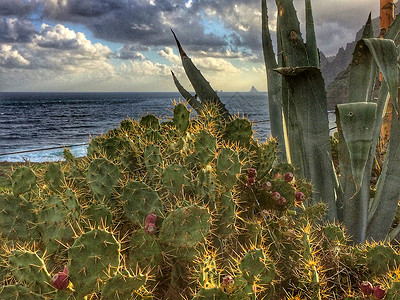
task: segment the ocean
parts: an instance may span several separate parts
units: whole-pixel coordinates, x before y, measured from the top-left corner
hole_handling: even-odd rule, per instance
[[[0,93],[0,161],[8,161],[12,162],[25,161],[37,162],[50,161],[57,161],[62,159],[63,147],[73,145],[70,149],[75,156],[85,156],[87,147],[86,143],[92,138],[106,132],[111,129],[117,127],[122,120],[127,117],[137,119],[148,113],[153,114],[164,121],[173,116],[173,102],[182,99],[179,93],[168,92],[170,93]],[[218,94],[232,115],[246,116],[254,123],[253,128],[255,132],[254,136],[262,142],[269,137],[270,133],[267,94],[263,93],[222,92]],[[191,116],[196,116],[194,111]],[[57,147],[62,148],[51,149]]]

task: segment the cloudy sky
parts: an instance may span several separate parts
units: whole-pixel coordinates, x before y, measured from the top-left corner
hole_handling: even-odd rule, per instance
[[[262,61],[260,0],[0,0],[0,91],[176,91],[169,70],[173,70],[186,88],[192,90],[183,72],[170,28],[175,31],[186,51],[215,89],[227,91],[248,91],[252,85],[261,90],[266,90],[265,69]],[[354,40],[355,34],[365,22],[370,10],[374,17],[378,16],[379,0],[313,0],[318,46],[328,56],[335,54],[339,48]],[[275,1],[268,0],[271,30],[275,31]],[[304,19],[304,0],[294,0],[300,19]]]

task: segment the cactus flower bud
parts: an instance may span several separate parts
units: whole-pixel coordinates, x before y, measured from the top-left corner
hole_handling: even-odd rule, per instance
[[[378,285],[373,288],[373,294],[372,292],[373,297],[375,297],[377,299],[384,299],[386,295],[386,291],[379,286],[381,285]]]
[[[275,201],[280,201],[278,200],[282,197],[281,196],[279,192],[273,192],[272,194],[271,192],[272,199]]]
[[[264,190],[269,191],[272,189],[272,185],[271,182],[267,181],[265,182],[264,182],[262,186]]]
[[[364,296],[365,295],[371,295],[373,291],[373,287],[371,283],[368,281],[363,281],[360,286],[360,289]]]
[[[292,181],[294,177],[293,173],[289,172],[288,172],[284,174],[284,179],[286,182],[290,182]]]
[[[69,285],[68,269],[66,266],[63,271],[55,274],[51,279],[51,282],[56,289],[61,290],[67,289]]]
[[[146,216],[145,223],[146,225],[150,223],[155,224],[157,219],[157,216],[151,213],[150,214]]]
[[[248,185],[254,185],[255,183],[255,178],[253,177],[248,177],[247,182]]]
[[[155,224],[153,223],[149,223],[145,225],[145,229],[144,229],[147,234],[154,234],[156,230],[157,229]]]
[[[223,284],[224,286],[228,286],[234,283],[234,279],[230,276],[228,275],[224,277],[223,278]]]
[[[257,176],[257,172],[255,168],[249,168],[247,171],[248,178],[249,177],[255,178]]]
[[[305,199],[305,197],[304,193],[300,192],[296,192],[295,195],[295,201],[299,202],[303,202]]]
[[[287,201],[286,198],[282,197],[280,197],[278,201],[277,200],[278,205],[282,206],[286,205]]]

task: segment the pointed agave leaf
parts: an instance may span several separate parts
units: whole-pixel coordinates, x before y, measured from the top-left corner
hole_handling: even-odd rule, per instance
[[[172,32],[178,47],[182,62],[184,68],[189,80],[191,83],[196,93],[204,104],[208,102],[217,103],[219,111],[224,118],[228,119],[230,116],[229,112],[221,101],[217,94],[208,81],[204,78],[199,69],[198,70],[189,57],[187,56],[175,34],[171,29]]]
[[[352,61],[350,65],[349,83],[348,96],[348,102],[352,103],[355,102],[367,102],[371,101],[374,84],[377,73],[377,67],[369,49],[365,44],[364,40],[362,39],[357,42],[352,58]],[[364,28],[363,34],[363,38],[369,38],[373,36],[372,26],[371,25],[371,13]]]
[[[278,66],[276,61],[268,25],[268,13],[266,0],[261,0],[262,6],[262,39],[264,58],[267,76],[268,94],[269,116],[270,120],[271,134],[278,142],[279,151],[282,155],[284,160],[286,160],[285,142],[281,101],[282,95],[281,85],[282,77],[277,73],[273,71]]]
[[[391,123],[391,129],[388,148],[385,158],[384,165],[380,177],[378,181],[376,194],[370,212],[370,216],[366,235],[375,240],[383,240],[389,232],[395,216],[400,196],[400,163],[400,120],[397,118],[392,118]]]
[[[377,105],[376,103],[364,103],[361,102],[357,103],[349,103],[337,105],[340,118],[340,126],[350,155],[352,172],[357,189],[360,188],[368,156],[372,141],[373,129],[375,124]]]
[[[391,25],[387,31],[384,36],[385,39],[389,39],[396,40],[396,39],[400,32],[400,14],[398,14]]]
[[[363,40],[370,51],[375,62],[378,66],[382,74],[384,79],[388,85],[389,89],[389,93],[391,97],[394,109],[397,115],[399,113],[399,109],[397,93],[398,85],[398,76],[397,53],[397,49],[395,44],[393,40],[387,39],[369,38],[371,39],[363,39]]]
[[[337,181],[332,162],[331,149],[329,139],[329,129],[327,113],[326,95],[322,75],[319,69],[314,67],[302,67],[294,70],[291,68],[281,68],[277,70],[283,75],[288,86],[290,106],[297,113],[297,119],[301,133],[302,141],[302,145],[293,145],[293,147],[304,147],[303,155],[305,178],[313,183],[314,190],[312,202],[317,203],[324,200],[328,206],[328,218],[332,221],[337,220],[336,200],[337,194]]]
[[[173,71],[171,71],[175,85],[180,93],[197,113],[200,114],[200,112],[202,108],[202,104],[193,96],[182,86],[176,77]]]
[[[312,10],[311,0],[305,0],[306,18],[306,44],[307,52],[309,60],[309,64],[310,66],[314,66],[319,68],[319,57],[317,45],[316,40],[314,25]]]
[[[278,11],[278,16],[279,28],[282,40],[283,62],[283,66],[288,67],[294,67],[307,66],[309,65],[306,47],[303,41],[300,30],[300,26],[295,9],[293,4],[293,0],[276,0]]]

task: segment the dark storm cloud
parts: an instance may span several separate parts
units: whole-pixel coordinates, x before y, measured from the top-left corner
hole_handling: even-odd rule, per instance
[[[37,0],[0,0],[0,15],[5,16],[27,16],[35,10],[39,5],[39,1]]]
[[[147,47],[156,46],[173,46],[175,43],[170,30],[171,26],[181,39],[185,39],[186,49],[196,50],[200,49],[205,50],[217,50],[227,46],[227,42],[224,38],[212,33],[204,33],[205,29],[201,19],[197,13],[186,8],[185,1],[181,0],[172,1],[168,0],[154,0],[154,3],[148,0],[127,0],[123,1],[119,0],[92,0],[88,1],[76,0],[61,0],[57,2],[48,0],[42,0],[45,1],[44,17],[52,19],[56,21],[68,21],[86,25],[93,33],[98,38],[115,42],[140,44]]]
[[[7,43],[26,43],[31,41],[33,36],[37,33],[32,23],[28,21],[22,20],[13,19],[5,18],[0,18],[0,42]]]

